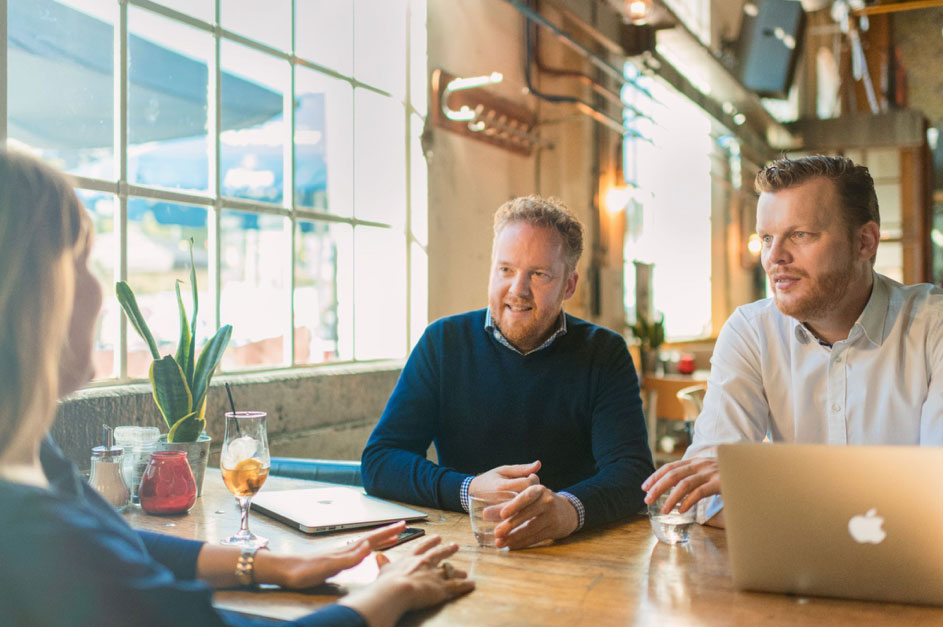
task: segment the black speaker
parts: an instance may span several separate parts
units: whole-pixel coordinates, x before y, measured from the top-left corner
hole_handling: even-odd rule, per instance
[[[748,0],[744,7],[744,13],[741,25],[738,49],[739,77],[744,86],[763,97],[782,98],[787,97],[794,73],[805,19],[805,15],[799,0]]]

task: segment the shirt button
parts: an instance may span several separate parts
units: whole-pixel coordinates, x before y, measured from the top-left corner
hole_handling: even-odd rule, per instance
[[[838,412],[841,410],[841,406],[837,404],[833,404],[831,408],[833,412]]]

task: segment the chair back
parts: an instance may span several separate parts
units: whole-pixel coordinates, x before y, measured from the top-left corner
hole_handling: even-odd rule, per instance
[[[685,421],[692,422],[697,418],[703,408],[703,401],[707,388],[706,384],[699,384],[682,388],[676,392],[676,396],[683,409]]]

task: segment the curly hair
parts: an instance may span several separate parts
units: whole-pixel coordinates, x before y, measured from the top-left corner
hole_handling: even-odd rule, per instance
[[[556,230],[562,236],[567,265],[570,272],[575,269],[583,250],[583,227],[581,222],[560,200],[550,197],[545,198],[538,195],[531,195],[512,199],[503,204],[495,213],[493,226],[495,239],[507,225],[518,222],[525,222],[534,226],[540,226]]]

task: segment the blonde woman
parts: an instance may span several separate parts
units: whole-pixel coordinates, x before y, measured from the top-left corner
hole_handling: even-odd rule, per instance
[[[65,177],[33,158],[0,150],[0,615],[10,625],[250,625],[259,621],[217,610],[211,604],[212,587],[237,587],[237,549],[132,530],[76,473],[46,435],[54,419],[56,399],[79,388],[92,377],[93,328],[102,302],[102,290],[87,266],[92,240],[90,221]],[[300,625],[391,625],[407,610],[434,605],[470,591],[474,586],[459,569],[438,566],[458,549],[430,536],[409,557],[390,564],[383,558],[377,582],[295,622]],[[292,556],[257,552],[253,576],[256,582],[298,589],[316,586],[335,573],[358,563],[402,531],[402,523],[375,531],[353,547],[320,556]]]

